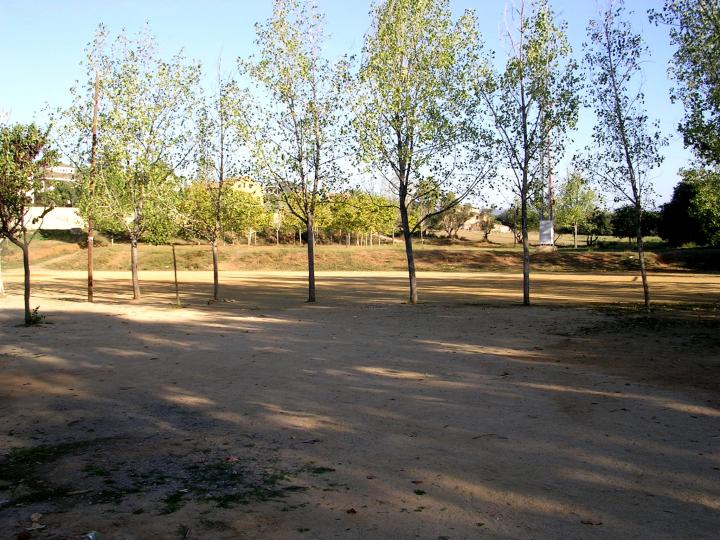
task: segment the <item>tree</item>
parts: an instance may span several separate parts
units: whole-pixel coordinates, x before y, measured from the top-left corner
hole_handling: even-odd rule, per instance
[[[651,192],[651,185],[648,173],[663,161],[660,149],[666,142],[659,130],[657,122],[650,122],[644,110],[644,96],[641,88],[642,63],[648,51],[640,35],[634,33],[628,22],[624,20],[624,3],[618,0],[617,7],[611,6],[601,14],[599,20],[590,20],[588,27],[589,43],[585,45],[585,65],[588,71],[588,102],[595,112],[596,122],[592,134],[593,145],[588,150],[586,165],[601,186],[615,194],[616,201],[624,201],[634,208],[637,246],[643,290],[645,310],[650,308],[650,299],[643,245],[643,211]]]
[[[596,244],[600,236],[606,236],[612,234],[611,213],[597,206],[588,218],[587,222],[580,224],[579,229],[579,233],[586,236],[586,245],[590,247]]]
[[[570,173],[558,191],[559,197],[558,197],[557,220],[560,225],[571,227],[573,231],[573,247],[577,248],[578,229],[588,222],[599,202],[596,192],[591,189],[583,176],[576,170]]]
[[[720,173],[711,170],[699,169],[681,170],[682,181],[675,187],[671,201],[661,206],[659,229],[660,236],[672,245],[679,245],[690,242],[703,245],[720,245]]]
[[[696,192],[691,204],[691,214],[701,227],[704,243],[714,246],[720,246],[720,172],[711,170],[692,170],[683,172],[687,180],[695,186]]]
[[[490,148],[491,137],[484,125],[478,102],[472,98],[472,88],[480,69],[477,53],[480,46],[474,14],[467,11],[453,23],[447,0],[386,0],[374,6],[372,28],[366,36],[360,73],[361,93],[358,103],[355,124],[362,162],[385,179],[397,201],[406,252],[411,304],[418,301],[412,235],[427,220],[459,204],[485,180],[494,175],[494,165]],[[417,205],[418,214],[412,226],[410,218],[414,204],[426,198],[428,191],[444,193],[453,191],[459,195],[445,205],[425,212]],[[430,176],[434,182],[426,183]]]
[[[424,237],[427,229],[431,226],[433,219],[420,219],[423,217],[431,214],[441,208],[440,202],[442,197],[442,188],[432,176],[419,181],[412,199],[412,205],[410,209],[413,218],[410,223],[414,230],[416,225],[420,235],[421,244],[424,243]],[[446,198],[445,203],[452,202]],[[433,216],[435,219],[439,216]]]
[[[672,101],[681,101],[685,108],[685,117],[679,128],[684,137],[685,145],[691,147],[702,160],[716,166],[720,165],[720,4],[715,0],[666,0],[661,11],[650,10],[650,19],[656,23],[663,23],[669,25],[671,43],[677,47],[669,68],[670,74],[677,84],[671,91]]]
[[[250,193],[235,189],[230,189],[224,196],[226,208],[223,209],[222,218],[224,223],[223,230],[244,235],[248,238],[248,245],[250,244],[253,233],[270,225],[271,217],[263,205],[262,201],[256,196]]]
[[[686,243],[704,244],[705,240],[703,237],[701,225],[694,217],[691,212],[691,205],[698,192],[694,184],[683,179],[674,188],[672,199],[667,203],[661,206],[660,215],[659,236],[673,246],[679,246]]]
[[[200,219],[196,234],[210,243],[213,265],[213,301],[219,301],[219,273],[218,242],[223,234],[223,200],[226,193],[225,184],[227,172],[237,168],[236,157],[240,148],[248,136],[247,112],[249,108],[246,97],[239,89],[237,83],[233,80],[222,76],[219,64],[217,82],[217,94],[210,99],[210,103],[203,103],[197,116],[197,145],[195,161],[196,176],[201,182],[202,188],[195,195],[211,192],[214,196],[212,207],[212,221],[204,212],[194,216],[193,220]],[[217,189],[213,189],[205,183],[213,177],[217,183]],[[193,224],[187,223],[192,228]]]
[[[489,236],[494,229],[497,219],[496,213],[496,208],[493,206],[481,209],[480,224],[480,229],[483,234],[483,242],[490,242]]]
[[[447,235],[449,239],[457,238],[459,229],[471,218],[474,212],[471,204],[460,204],[452,207],[440,215],[438,219],[438,224],[444,231]],[[441,201],[441,205],[446,205],[448,200],[456,198],[454,193],[447,193]]]
[[[38,224],[53,207],[45,207],[39,216],[29,223],[28,213],[31,206],[33,194],[41,189],[41,179],[46,169],[57,163],[57,152],[49,147],[50,129],[43,130],[34,124],[26,125],[17,124],[12,126],[0,126],[0,235],[21,249],[23,257],[24,279],[24,321],[27,326],[39,322],[30,309],[31,279],[30,270],[29,246],[37,233],[39,226],[32,233],[28,234],[28,226]]]
[[[165,62],[156,56],[154,40],[145,33],[133,42],[122,33],[114,43],[108,63],[108,76],[104,85],[100,127],[104,135],[98,145],[98,169],[95,198],[92,208],[95,219],[107,227],[121,231],[129,237],[131,246],[131,269],[134,300],[141,297],[138,275],[138,242],[143,238],[156,242],[165,240],[175,227],[173,208],[178,192],[178,180],[173,171],[186,165],[192,149],[192,135],[189,126],[196,108],[197,88],[201,66],[186,63],[180,54]],[[87,203],[83,208],[86,215],[91,207]]]
[[[529,205],[532,194],[544,185],[544,176],[552,174],[551,154],[557,162],[563,154],[567,133],[576,125],[578,110],[576,63],[571,58],[571,49],[566,38],[565,24],[555,24],[553,11],[545,0],[539,0],[531,4],[529,11],[523,0],[517,10],[517,27],[508,33],[510,53],[504,69],[500,74],[489,70],[478,86],[478,93],[492,113],[503,155],[503,164],[509,172],[507,180],[519,201],[520,223],[519,230],[523,246],[523,305],[530,305],[530,256],[528,230]]]
[[[86,47],[86,55],[83,65],[87,76],[83,85],[78,82],[70,89],[72,104],[57,115],[59,122],[59,142],[64,146],[63,150],[66,157],[72,162],[81,181],[81,195],[76,204],[82,203],[85,209],[85,218],[87,226],[87,298],[89,302],[93,302],[94,290],[93,268],[95,219],[94,214],[95,190],[98,172],[99,116],[103,84],[107,74],[107,57],[104,51],[107,31],[104,25],[99,24],[91,43]]]
[[[253,154],[258,178],[282,199],[289,210],[307,229],[308,288],[308,302],[316,302],[315,271],[315,214],[319,205],[343,179],[338,163],[345,153],[341,131],[341,120],[348,90],[347,62],[342,60],[333,66],[321,56],[323,41],[323,17],[301,0],[275,0],[272,18],[264,24],[256,26],[260,51],[259,58],[239,62],[241,71],[247,74],[264,95],[258,109],[257,122],[253,128],[254,137]]]
[[[501,224],[507,226],[513,234],[515,244],[523,242],[523,224],[525,222],[526,230],[538,229],[539,225],[539,215],[534,207],[528,205],[524,222],[522,218],[520,199],[516,199],[508,208],[498,214],[497,219]]]
[[[630,243],[637,238],[636,210],[634,205],[624,205],[614,210],[610,219],[611,229],[613,236],[620,238],[627,238]],[[657,233],[657,224],[659,220],[659,214],[652,211],[646,210],[643,212],[642,231],[642,236],[653,235]]]

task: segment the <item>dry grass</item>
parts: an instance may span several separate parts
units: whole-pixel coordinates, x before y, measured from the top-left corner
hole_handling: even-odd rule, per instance
[[[420,271],[516,271],[522,264],[520,247],[512,245],[512,234],[495,234],[491,236],[492,243],[480,243],[470,232],[470,237],[450,242],[442,238],[415,244],[416,266]],[[624,272],[638,270],[637,256],[632,246],[616,239],[613,243],[607,242],[603,249],[573,248],[560,243],[560,249],[553,251],[534,248],[531,262],[534,271]],[[335,271],[372,271],[403,270],[407,267],[403,243],[370,246],[318,245],[316,251],[316,266],[318,270]],[[244,244],[228,244],[220,248],[221,270],[304,270],[306,266],[306,247],[298,245],[270,245],[248,246]],[[711,272],[720,270],[720,250],[704,249],[669,249],[651,240],[647,254],[648,268],[652,271],[692,271]],[[63,241],[37,239],[31,246],[31,259],[34,266],[54,270],[83,270],[86,266],[86,251],[76,243]],[[95,269],[111,271],[127,270],[130,263],[130,247],[124,243],[98,245],[95,250]],[[207,245],[183,244],[176,247],[178,269],[205,271],[212,269],[211,253]],[[172,270],[172,252],[170,246],[142,245],[140,249],[140,270]],[[22,267],[20,251],[10,244],[3,249],[3,267],[9,269]]]

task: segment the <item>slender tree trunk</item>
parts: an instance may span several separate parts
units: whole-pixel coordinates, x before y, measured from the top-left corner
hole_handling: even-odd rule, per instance
[[[90,178],[88,189],[92,209],[92,202],[94,195],[97,171],[98,122],[98,116],[100,89],[100,82],[99,69],[95,70],[95,79],[93,101],[92,132],[91,149]],[[87,244],[87,298],[88,302],[94,302],[94,281],[93,274],[94,240],[94,218],[91,211],[88,217]]]
[[[530,306],[530,265],[529,242],[528,230],[527,209],[527,181],[526,174],[524,171],[524,180],[523,178],[524,188],[521,198],[521,225],[523,252],[523,305]]]
[[[644,252],[644,245],[642,233],[642,210],[640,206],[636,204],[637,220],[637,248],[639,259],[644,298],[644,306],[646,311],[649,311],[650,307],[650,300],[649,289]]]
[[[574,223],[573,234],[573,242],[574,248],[577,248],[577,240],[578,230],[578,226],[577,222]]]
[[[302,230],[298,230],[298,240],[301,247],[303,244],[302,236],[301,231]]]
[[[176,306],[179,307],[181,306],[179,291],[179,288],[177,272],[177,265],[175,245],[173,242],[172,247],[172,256],[173,260],[174,278],[175,292],[176,302]]]
[[[215,302],[219,301],[219,273],[218,252],[218,248],[217,239],[213,239],[211,242],[212,259],[213,267],[213,299]]]
[[[5,239],[1,237],[0,238],[0,296],[4,296],[5,294],[4,283],[2,271],[2,254],[4,241]]]
[[[136,238],[131,238],[131,269],[133,292],[133,299],[137,300],[141,298],[141,294],[140,290],[138,272],[138,246]]]
[[[24,316],[25,324],[28,326],[32,324],[32,319],[30,307],[31,281],[30,268],[29,245],[27,241],[27,231],[23,229],[22,253],[23,255],[24,281]]]
[[[400,206],[400,210],[403,235],[408,266],[408,272],[410,292],[409,303],[414,304],[418,302],[417,284],[413,250],[412,241],[412,237],[410,231],[407,207],[401,199]]]
[[[347,237],[346,246],[349,247],[351,242],[351,233],[347,233]]]
[[[308,269],[308,298],[307,302],[311,303],[316,301],[315,274],[315,267],[314,250],[315,246],[313,217],[311,213],[307,219],[307,247]]]
[[[276,246],[279,246],[279,229],[276,229]]]
[[[93,217],[89,214],[87,222],[87,297],[87,301],[91,303],[94,302],[94,275],[93,271],[94,249],[94,222]]]

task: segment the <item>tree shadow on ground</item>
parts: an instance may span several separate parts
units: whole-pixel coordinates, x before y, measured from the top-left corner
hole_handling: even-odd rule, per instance
[[[607,334],[582,334],[581,329],[616,322],[617,316],[583,309],[515,308],[454,304],[406,306],[373,301],[348,306],[339,292],[324,306],[285,305],[283,310],[209,309],[174,310],[160,306],[87,306],[52,312],[52,325],[23,329],[8,324],[20,313],[10,309],[1,314],[0,377],[4,497],[10,501],[0,511],[1,530],[17,532],[30,524],[29,514],[39,511],[52,534],[73,538],[88,531],[165,538],[189,528],[199,537],[287,538],[303,534],[324,538],[469,538],[484,534],[493,537],[712,537],[717,530],[720,497],[717,446],[720,411],[714,397],[658,388],[569,363],[608,341]],[[232,293],[252,304],[266,298],[241,287]],[[388,294],[393,282],[380,281],[371,295],[376,300]],[[283,294],[298,285],[292,279],[276,287]],[[561,348],[568,333],[583,337]],[[648,347],[656,335],[642,336]]]

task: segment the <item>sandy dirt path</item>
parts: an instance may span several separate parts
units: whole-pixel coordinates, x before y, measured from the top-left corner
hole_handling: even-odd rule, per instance
[[[605,354],[624,355],[622,343],[636,336],[615,315],[587,308],[591,303],[630,301],[641,294],[631,276],[536,276],[536,298],[549,305],[529,308],[515,307],[517,275],[422,275],[424,306],[402,305],[403,275],[321,275],[321,305],[304,305],[300,274],[226,274],[224,291],[234,302],[204,306],[205,276],[184,276],[187,309],[171,309],[172,288],[165,273],[148,275],[146,303],[121,303],[119,276],[100,275],[99,296],[114,303],[82,304],[82,274],[37,273],[37,299],[52,323],[35,328],[17,327],[22,299],[14,294],[0,301],[0,446],[2,452],[41,445],[63,449],[8,463],[0,483],[0,499],[26,501],[0,507],[0,531],[14,535],[31,524],[30,513],[40,511],[45,528],[32,538],[78,538],[92,529],[111,539],[186,538],[716,538],[720,525],[720,406],[716,392],[666,387],[575,362],[601,348]],[[641,345],[632,354],[645,357],[718,356],[714,341],[694,335],[669,336],[663,330],[638,332]],[[717,276],[663,276],[652,280],[656,298],[689,306],[717,302]],[[584,329],[617,326],[616,342],[595,343]],[[561,285],[572,308],[561,308],[550,298]],[[253,487],[239,501],[222,497],[240,485]],[[41,486],[47,496],[32,500]]]
[[[624,304],[641,304],[642,290],[638,275],[633,273],[533,273],[531,284],[533,302],[544,305],[581,306]],[[480,272],[419,272],[418,279],[421,302],[460,302],[490,304],[514,304],[522,301],[522,278],[520,274]],[[243,307],[269,309],[292,305],[306,298],[306,274],[302,272],[252,271],[225,271],[221,278],[221,296]],[[407,275],[403,272],[317,272],[318,300],[325,304],[403,301],[407,295]],[[661,304],[711,307],[720,305],[720,276],[714,274],[665,273],[649,275],[649,280],[653,302]],[[38,268],[33,271],[33,297],[39,301],[44,298],[59,298],[67,300],[84,300],[86,293],[86,274],[81,271],[58,271]],[[126,302],[132,298],[128,272],[95,272],[96,298],[101,302]],[[139,272],[145,303],[168,303],[174,301],[173,273],[166,271]],[[199,305],[206,303],[212,292],[212,274],[208,272],[191,272],[178,272],[182,302]],[[5,273],[6,287],[9,293],[22,293],[22,271],[12,270]]]

